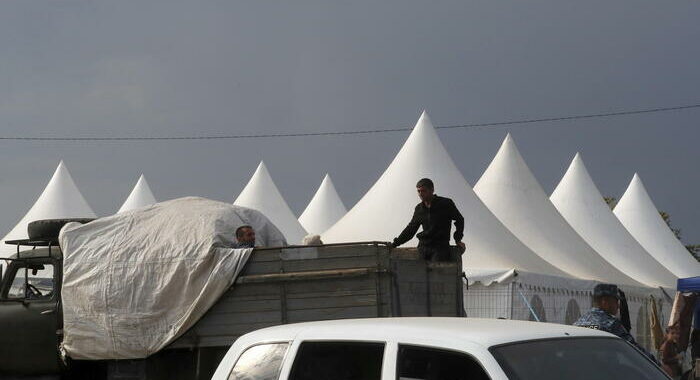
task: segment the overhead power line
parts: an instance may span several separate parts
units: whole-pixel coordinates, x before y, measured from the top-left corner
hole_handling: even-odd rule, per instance
[[[242,134],[236,135],[211,135],[189,136],[163,136],[141,137],[132,136],[112,137],[80,137],[76,136],[50,137],[4,136],[0,136],[0,140],[11,141],[152,141],[175,140],[214,140],[237,139],[248,139],[294,137],[333,136],[353,135],[410,131],[412,127],[400,127],[396,128],[350,131],[322,132],[292,133]],[[514,120],[509,121],[478,123],[444,126],[438,126],[437,129],[461,129],[483,127],[517,125],[562,121],[611,117],[642,114],[666,112],[700,108],[700,104],[622,111],[568,116]]]

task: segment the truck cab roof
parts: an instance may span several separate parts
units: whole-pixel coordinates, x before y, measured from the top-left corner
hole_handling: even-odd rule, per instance
[[[33,248],[20,247],[19,258],[25,259],[42,258],[47,258],[49,257],[54,259],[61,260],[62,258],[62,252],[59,246],[57,245],[50,248],[46,247],[37,247]],[[10,259],[17,259],[19,254],[15,253],[9,256]]]

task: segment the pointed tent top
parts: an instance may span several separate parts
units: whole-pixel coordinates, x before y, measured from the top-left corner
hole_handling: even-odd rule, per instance
[[[662,218],[647,191],[639,175],[635,173],[628,187],[623,195],[619,200],[613,211],[616,216],[633,237],[659,262],[675,275],[680,278],[696,276],[700,273],[700,264],[692,257],[684,246],[676,237]]]
[[[258,174],[260,171],[262,176],[266,172],[269,177],[269,173],[267,168],[263,160],[262,159],[256,169],[256,173],[255,171],[254,175]]]
[[[309,234],[320,234],[324,232],[344,216],[348,212],[339,196],[329,174],[326,174],[320,186],[302,214],[299,218],[299,221]]]
[[[577,153],[573,159],[568,169],[549,199],[565,219],[585,241],[605,259],[611,264],[625,274],[649,286],[656,287],[661,286],[674,287],[677,279],[674,275],[656,261],[626,230],[612,212],[591,177],[579,153]]]
[[[90,207],[77,187],[71,175],[63,161],[60,161],[53,175],[43,191],[34,204],[26,214],[10,232],[5,236],[0,244],[0,257],[5,257],[17,251],[15,247],[4,244],[4,241],[8,240],[27,239],[27,225],[33,221],[43,219],[68,218],[93,218],[97,216]]]
[[[143,174],[141,174],[136,184],[127,198],[120,208],[117,213],[121,213],[150,205],[157,202]]]
[[[498,221],[477,197],[454,163],[441,142],[428,117],[425,113],[419,119],[414,129],[391,163],[381,176],[354,207],[322,236],[324,242],[329,243],[376,240],[386,241],[398,236],[410,220],[414,207],[419,201],[415,192],[416,181],[425,176],[434,180],[437,194],[450,197],[467,220],[464,239],[468,247],[463,262],[466,271],[486,269],[512,269],[553,275],[566,276],[564,272],[547,263],[527,248]],[[405,246],[415,246],[418,240],[412,239]]]
[[[610,265],[582,239],[564,219],[555,208],[525,162],[511,136],[507,135],[498,152],[474,188],[479,197],[509,230],[532,250],[548,262],[570,274],[582,278],[638,286],[642,285]]]
[[[425,122],[429,123],[432,127],[432,122],[427,111],[427,110],[424,109],[421,114],[419,118],[418,123]]]
[[[297,219],[282,196],[269,173],[263,161],[261,161],[253,175],[234,203],[236,205],[255,209],[261,212],[283,233],[289,244],[299,244],[307,233]]]

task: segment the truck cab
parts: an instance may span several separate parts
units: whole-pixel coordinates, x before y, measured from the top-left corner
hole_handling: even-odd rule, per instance
[[[0,335],[0,373],[19,373],[28,375],[60,372],[64,366],[59,355],[59,345],[62,333],[60,299],[60,292],[62,275],[62,253],[56,242],[23,240],[10,242],[18,246],[17,254],[4,259],[0,284],[0,325],[3,331]]]
[[[407,316],[465,316],[462,301],[462,263],[457,247],[453,249],[453,257],[447,262],[425,262],[414,248],[394,249],[382,242],[368,242],[306,246],[268,247],[255,249],[235,282],[193,326],[164,349],[144,359],[86,361],[62,357],[60,348],[63,332],[61,289],[63,280],[63,255],[56,239],[43,240],[25,240],[9,242],[17,246],[17,253],[0,261],[4,266],[0,284],[0,379],[18,375],[24,380],[32,377],[44,379],[46,375],[71,379],[170,380],[202,380],[210,378],[231,344],[242,335],[260,328],[306,321]],[[85,273],[91,277],[100,273]]]

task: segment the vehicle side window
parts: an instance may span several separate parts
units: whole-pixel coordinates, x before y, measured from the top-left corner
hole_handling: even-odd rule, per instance
[[[275,343],[273,344],[264,344],[253,346],[245,350],[237,361],[228,377],[229,380],[278,380],[285,355],[288,347],[288,343]]]
[[[46,263],[40,264],[29,264],[25,266],[18,267],[13,276],[10,287],[7,294],[7,299],[49,299],[53,296],[54,288],[53,269],[53,264]]]
[[[289,379],[290,380],[381,380],[382,366],[385,343],[353,342],[303,342],[299,347]]]
[[[397,380],[488,380],[489,377],[479,363],[471,356],[461,353],[451,351],[435,349],[417,346],[404,345],[400,345],[399,350],[397,368]]]

